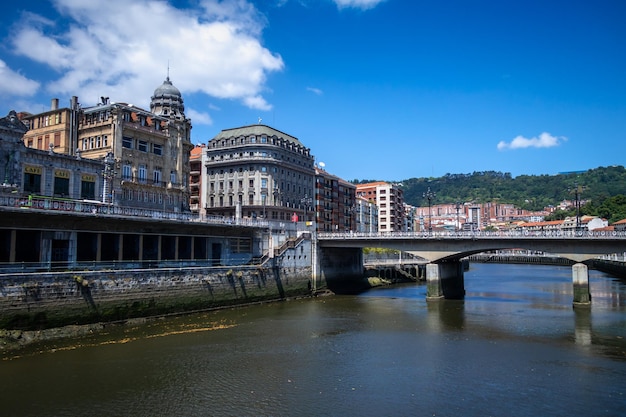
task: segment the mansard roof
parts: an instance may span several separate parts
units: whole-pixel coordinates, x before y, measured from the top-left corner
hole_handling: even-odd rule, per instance
[[[298,139],[292,136],[266,125],[259,124],[258,124],[222,130],[213,140],[223,139],[235,137],[248,136],[258,136],[265,135],[269,137],[275,136],[291,142],[297,145],[304,146]]]

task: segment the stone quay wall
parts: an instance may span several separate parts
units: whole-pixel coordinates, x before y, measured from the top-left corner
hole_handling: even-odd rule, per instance
[[[36,330],[78,324],[119,321],[134,318],[188,312],[268,300],[276,300],[310,294],[311,268],[299,264],[297,268],[290,266],[281,266],[281,259],[274,259],[262,266],[186,268],[173,268],[26,274],[17,274],[0,278],[0,330]]]
[[[592,262],[592,267],[598,270],[603,272],[608,273],[617,277],[626,282],[626,262],[622,261],[597,259]]]

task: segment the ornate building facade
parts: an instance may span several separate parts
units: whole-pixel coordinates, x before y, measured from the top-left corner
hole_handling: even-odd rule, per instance
[[[313,157],[310,152],[297,138],[265,125],[259,124],[223,130],[207,143],[206,152],[206,193],[204,200],[204,215],[218,215],[237,218],[262,218],[281,221],[305,220],[311,222],[314,218],[315,174]]]
[[[49,149],[79,158],[101,161],[104,165],[103,184],[101,192],[96,198],[103,202],[124,207],[138,207],[156,210],[180,212],[189,212],[189,156],[192,146],[190,138],[191,122],[185,115],[182,95],[168,78],[156,89],[151,99],[149,111],[127,103],[113,103],[105,96],[97,106],[82,108],[78,103],[78,99],[73,97],[69,108],[58,109],[58,100],[52,100],[51,110],[40,115],[27,115],[24,119],[30,127],[23,139],[26,146],[41,149]]]
[[[70,206],[68,200],[94,201],[102,192],[104,167],[102,162],[97,160],[90,160],[55,152],[53,147],[47,151],[31,148],[24,145],[23,136],[28,130],[27,126],[20,121],[16,113],[12,111],[8,116],[0,119],[0,172],[2,183],[0,187],[3,195],[12,197],[13,204],[6,202],[11,206],[22,206],[26,207],[40,205],[44,208],[54,209],[53,204],[62,205],[64,210],[82,210],[80,206]]]

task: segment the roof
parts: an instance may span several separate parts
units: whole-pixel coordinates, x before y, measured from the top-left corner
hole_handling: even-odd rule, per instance
[[[244,136],[256,135],[265,135],[269,137],[275,136],[284,139],[300,146],[304,146],[298,139],[292,136],[266,125],[260,124],[252,125],[222,130],[219,134],[214,137],[213,140]]]
[[[201,159],[203,151],[207,148],[203,145],[198,145],[193,147],[190,152],[190,159]]]
[[[356,190],[356,186],[348,181],[344,180],[344,179],[337,176],[329,173],[321,168],[315,167],[315,174],[318,176],[324,177],[336,180],[343,185],[348,187],[351,188],[355,188]]]
[[[553,226],[557,226],[562,224],[565,222],[562,220],[555,220],[553,221],[532,222],[523,222],[518,226],[523,227],[536,227]]]
[[[382,181],[378,181],[378,182],[365,183],[361,184],[357,184],[357,188],[366,188],[380,186],[389,186],[390,184],[386,182]]]

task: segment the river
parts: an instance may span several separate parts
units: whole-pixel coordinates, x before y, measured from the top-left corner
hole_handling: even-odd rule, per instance
[[[602,273],[590,270],[592,308],[572,309],[571,268],[529,265],[472,264],[465,276],[466,298],[462,301],[425,302],[425,285],[415,284],[375,289],[363,294],[297,300],[162,319],[134,326],[111,326],[107,332],[77,341],[51,344],[0,361],[0,388],[3,416],[563,416],[626,416],[626,284]]]

